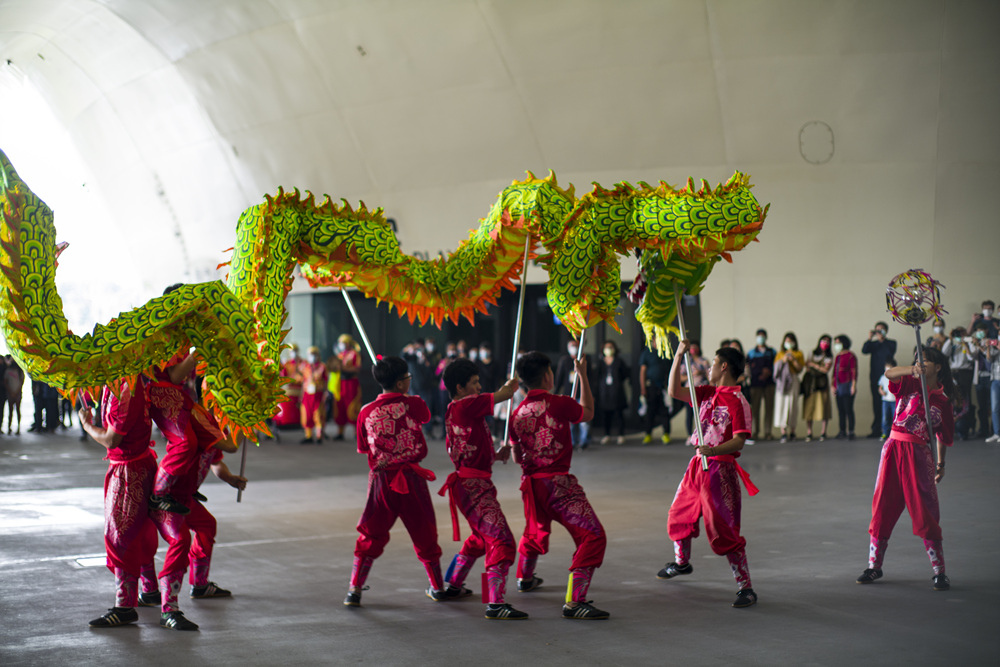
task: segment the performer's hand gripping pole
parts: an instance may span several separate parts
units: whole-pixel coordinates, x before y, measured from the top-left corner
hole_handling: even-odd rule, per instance
[[[694,422],[696,430],[698,445],[700,447],[704,446],[704,440],[700,420],[700,414],[691,367],[689,354],[685,353],[684,360],[688,381],[691,402],[694,415]],[[686,339],[686,328],[684,324],[683,313],[680,293],[676,284],[673,285],[677,317],[681,340]],[[707,456],[700,455],[702,469],[707,471],[708,467]]]
[[[346,302],[353,319],[360,333],[362,339],[368,352],[373,365],[377,363],[377,359],[365,330],[354,307],[351,299],[347,290],[341,287],[341,292]]]
[[[928,435],[928,443],[935,458],[937,450],[929,405],[929,398],[926,379],[924,373],[924,360],[922,352],[921,336],[919,324],[913,325],[916,337],[916,347],[918,363],[921,369],[920,378],[924,411]]]
[[[515,373],[515,366],[520,343],[520,336],[522,323],[529,255],[531,244],[530,232],[526,237],[521,279],[519,301],[516,323],[510,368],[512,378]],[[507,408],[503,441],[500,446],[500,450],[509,447],[510,420],[513,408],[513,398],[507,402]],[[506,463],[507,458],[505,454],[502,460]]]

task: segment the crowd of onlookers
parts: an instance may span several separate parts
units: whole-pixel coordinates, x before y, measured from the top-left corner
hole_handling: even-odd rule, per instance
[[[851,440],[856,437],[855,399],[864,380],[853,340],[846,334],[820,336],[814,345],[803,348],[794,332],[785,332],[776,348],[770,345],[767,330],[759,329],[748,351],[738,339],[724,339],[719,346],[730,346],[745,354],[746,368],[739,381],[752,409],[752,440],[824,440],[830,437]],[[954,382],[961,395],[956,413],[956,438],[978,437],[1000,443],[1000,348],[996,347],[1000,320],[994,316],[994,303],[988,299],[967,325],[947,330],[944,320],[934,320],[924,344],[939,350],[948,358]],[[506,365],[494,359],[489,343],[469,347],[465,341],[449,342],[440,352],[431,340],[418,339],[405,346],[401,354],[412,376],[411,393],[422,396],[434,415],[427,433],[443,423],[449,397],[442,380],[444,369],[455,358],[467,358],[478,364],[482,391],[494,391],[504,382]],[[596,406],[594,424],[603,431],[599,442],[624,444],[632,371],[614,341],[604,342],[600,357],[587,365]],[[889,325],[882,320],[874,324],[861,346],[860,354],[869,357],[867,382],[874,416],[866,438],[888,438],[896,403],[884,374],[889,367],[913,364],[915,344],[905,346],[905,353],[889,334]],[[638,414],[643,425],[643,444],[652,442],[655,428],[662,427],[661,442],[670,442],[671,421],[683,412],[688,436],[692,433],[693,411],[686,402],[668,398],[665,393],[671,361],[646,348],[638,355]],[[578,342],[572,339],[555,365],[555,393],[570,395],[575,383],[573,360],[578,354]],[[704,354],[698,341],[693,341],[688,362],[695,386],[706,384],[713,354]],[[584,447],[589,443],[591,423],[573,425],[573,446]],[[495,433],[499,434],[506,410],[495,413]],[[686,365],[680,373],[686,387],[689,380]],[[836,408],[836,432],[828,433]],[[522,397],[515,395],[514,407]]]

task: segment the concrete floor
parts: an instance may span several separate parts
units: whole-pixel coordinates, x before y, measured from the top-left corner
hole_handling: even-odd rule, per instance
[[[610,536],[605,563],[595,576],[590,596],[613,616],[607,622],[573,622],[559,617],[572,543],[557,525],[550,554],[539,561],[545,587],[530,594],[510,593],[510,601],[533,616],[528,622],[487,622],[477,597],[454,603],[433,603],[422,594],[427,580],[401,525],[372,572],[362,609],[342,607],[366,480],[366,460],[345,443],[301,447],[293,434],[250,451],[247,472],[252,481],[239,505],[234,491],[212,477],[202,488],[220,525],[211,578],[236,593],[232,599],[193,601],[182,596],[182,610],[202,627],[197,634],[160,629],[156,609],[141,609],[138,625],[94,631],[86,623],[113,604],[113,577],[102,564],[102,449],[81,441],[74,432],[0,438],[0,665],[171,665],[470,664],[476,662],[503,665],[623,664],[896,665],[997,665],[1000,648],[1000,492],[996,481],[1000,448],[980,441],[960,442],[951,452],[940,496],[951,592],[932,592],[928,559],[905,514],[888,551],[884,580],[866,587],[853,583],[866,564],[871,491],[879,452],[878,442],[762,443],[748,447],[742,461],[762,492],[744,500],[743,523],[758,606],[732,610],[735,587],[725,559],[712,555],[703,537],[694,542],[693,576],[662,582],[653,575],[672,556],[665,532],[666,512],[691,451],[677,445],[641,447],[634,436],[626,446],[594,446],[576,455],[573,466]],[[494,478],[515,533],[523,527],[516,465],[497,465]],[[454,554],[445,500],[435,495],[445,566]],[[442,442],[433,440],[427,464],[442,480],[448,468]],[[469,579],[478,594],[478,568]]]

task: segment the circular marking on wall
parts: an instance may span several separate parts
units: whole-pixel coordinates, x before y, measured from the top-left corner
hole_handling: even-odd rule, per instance
[[[800,153],[805,160],[812,164],[823,164],[829,162],[834,154],[834,136],[832,128],[826,123],[822,121],[810,121],[803,125],[799,132],[799,147]]]

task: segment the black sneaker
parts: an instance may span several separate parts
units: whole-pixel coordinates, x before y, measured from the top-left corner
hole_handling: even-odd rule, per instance
[[[464,598],[472,595],[473,591],[463,586],[459,586],[457,587],[449,584],[444,592],[446,599],[450,600]]]
[[[208,498],[204,495],[198,491],[193,492],[193,498],[203,503],[207,502]]]
[[[101,628],[108,627],[116,627],[136,622],[138,619],[138,612],[133,608],[115,607],[110,609],[102,616],[89,622],[89,626]]]
[[[361,591],[357,592],[349,591],[343,602],[344,605],[350,607],[361,607]]]
[[[487,605],[484,618],[492,620],[525,620],[529,618],[529,614],[515,609],[510,604],[502,603],[492,603]]]
[[[737,592],[737,597],[732,606],[736,608],[742,608],[752,606],[756,604],[758,600],[758,597],[751,587]]]
[[[579,620],[607,620],[610,616],[609,612],[598,609],[590,604],[591,601],[579,602],[574,608],[567,605],[563,606],[562,614],[564,618]]]
[[[300,444],[305,445],[314,443],[314,440],[311,438],[303,438],[300,442]]]
[[[232,597],[231,591],[223,589],[213,582],[210,582],[203,586],[192,587],[190,591],[190,597],[195,599],[226,597]]]
[[[518,592],[523,592],[521,593],[532,591],[540,587],[544,580],[534,575],[529,579],[518,579],[517,586]]]
[[[933,582],[933,590],[938,591],[945,591],[950,589],[950,581],[948,577],[943,573],[934,576],[932,580]]]
[[[655,575],[660,579],[669,579],[681,575],[690,575],[693,571],[693,567],[689,562],[683,565],[679,565],[674,562],[670,562]]]
[[[883,577],[883,571],[880,569],[876,569],[868,568],[857,578],[856,583],[861,584],[870,584]]]
[[[436,602],[449,600],[448,599],[446,590],[437,590],[430,587],[424,592],[428,597]]]
[[[148,503],[149,509],[176,513],[182,515],[186,515],[190,513],[190,508],[178,502],[170,496],[166,495],[162,496],[158,496],[154,494],[150,496]]]
[[[197,631],[200,626],[185,618],[182,611],[173,611],[161,613],[160,626],[181,631]]]
[[[144,592],[139,594],[138,599],[138,605],[144,607],[157,607],[161,605],[161,595],[159,591],[154,591],[150,592]]]

